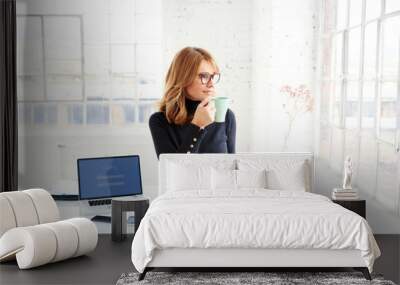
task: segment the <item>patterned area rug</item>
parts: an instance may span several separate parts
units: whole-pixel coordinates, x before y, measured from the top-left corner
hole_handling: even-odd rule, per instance
[[[188,284],[211,284],[215,285],[220,284],[224,285],[241,284],[269,284],[273,285],[312,284],[344,285],[349,284],[363,284],[396,285],[392,281],[384,280],[382,276],[372,274],[373,281],[366,280],[361,272],[148,272],[144,280],[138,281],[139,273],[132,273],[122,274],[116,284],[118,285],[151,284],[163,285],[164,284],[177,284],[181,285]]]

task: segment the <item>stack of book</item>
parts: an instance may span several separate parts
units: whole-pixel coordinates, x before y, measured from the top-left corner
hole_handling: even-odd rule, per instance
[[[333,192],[332,193],[332,199],[337,200],[355,200],[359,199],[358,195],[357,190],[353,189],[348,189],[334,188]]]

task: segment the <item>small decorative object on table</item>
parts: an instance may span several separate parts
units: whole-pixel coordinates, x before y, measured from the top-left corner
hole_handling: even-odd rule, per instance
[[[358,191],[351,186],[353,170],[353,165],[351,157],[347,156],[344,162],[343,183],[342,188],[334,188],[332,192],[332,199],[334,203],[341,205],[341,206],[358,214],[364,218],[366,218],[366,200],[360,200],[358,195]]]
[[[355,200],[359,199],[358,195],[357,190],[352,188],[351,183],[352,179],[353,167],[352,160],[350,156],[347,156],[345,160],[344,165],[343,183],[342,188],[334,188],[332,194],[332,199],[335,200]]]
[[[125,214],[125,219],[123,216],[122,220],[126,219],[125,220],[126,224],[126,230],[124,226],[122,228],[122,234],[134,234],[135,232],[135,212],[133,211],[124,211],[123,214]]]
[[[335,200],[358,200],[359,198],[357,189],[350,189],[334,188],[332,194],[332,199]]]
[[[353,167],[352,160],[350,156],[347,156],[344,163],[344,171],[343,180],[343,184],[342,188],[345,190],[351,190],[352,188],[351,183],[352,179]]]

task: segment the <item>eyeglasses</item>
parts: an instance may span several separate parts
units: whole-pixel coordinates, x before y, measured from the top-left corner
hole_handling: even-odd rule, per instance
[[[220,79],[220,73],[216,73],[212,74],[205,72],[203,73],[199,73],[198,75],[200,78],[202,84],[205,85],[209,83],[210,81],[214,84],[218,83]]]

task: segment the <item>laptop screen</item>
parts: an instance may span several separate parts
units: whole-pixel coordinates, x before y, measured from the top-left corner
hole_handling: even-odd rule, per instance
[[[78,159],[78,171],[79,193],[80,199],[87,199],[108,198],[118,196],[138,195],[142,193],[142,187],[139,155],[131,155],[129,156],[112,157],[90,158]]]

